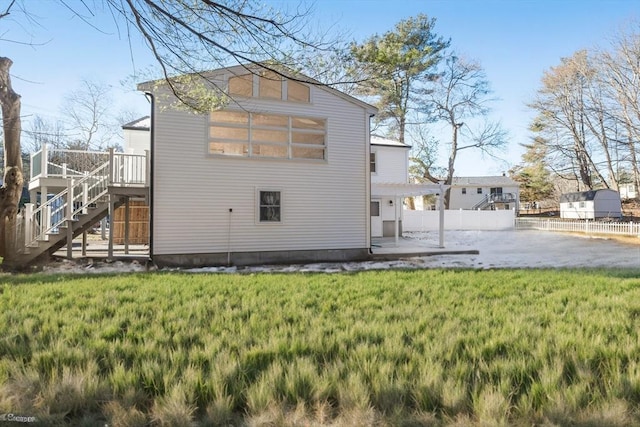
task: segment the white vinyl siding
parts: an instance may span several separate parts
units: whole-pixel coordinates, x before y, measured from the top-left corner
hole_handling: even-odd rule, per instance
[[[269,159],[239,158],[207,155],[208,116],[164,108],[163,97],[157,97],[155,116],[153,231],[155,255],[255,251],[344,249],[367,248],[369,243],[368,230],[368,125],[370,111],[320,88],[312,87],[313,104],[292,103],[251,98],[240,106],[249,111],[300,117],[326,117],[326,162],[296,162],[284,159]],[[256,189],[277,189],[284,195],[283,220],[276,228],[256,222]]]
[[[408,147],[403,147],[375,146],[371,148],[373,154],[375,154],[375,174],[372,174],[371,181],[375,183],[404,183],[408,182]]]

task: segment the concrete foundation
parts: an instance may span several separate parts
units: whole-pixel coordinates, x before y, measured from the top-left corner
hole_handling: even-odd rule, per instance
[[[160,268],[165,267],[190,268],[227,265],[240,266],[271,264],[294,264],[324,262],[340,262],[363,261],[370,259],[370,252],[368,248],[358,248],[354,249],[317,250],[299,251],[240,252],[199,254],[153,254],[153,263]]]

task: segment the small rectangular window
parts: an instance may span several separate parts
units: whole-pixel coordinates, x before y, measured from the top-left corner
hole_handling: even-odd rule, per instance
[[[477,190],[477,194],[481,194],[483,193],[482,188],[478,187]]]
[[[380,202],[378,201],[371,201],[370,204],[371,215],[372,217],[376,217],[380,216]]]
[[[259,222],[281,222],[281,191],[259,191]]]
[[[463,195],[467,194],[467,190],[466,188],[462,188],[461,191],[461,192]]]
[[[579,208],[585,208],[586,205],[584,201],[580,201],[579,204]]]
[[[376,173],[376,153],[370,153],[370,165],[371,173]]]

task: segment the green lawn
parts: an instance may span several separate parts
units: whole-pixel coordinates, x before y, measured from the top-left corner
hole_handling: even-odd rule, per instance
[[[347,274],[200,274],[154,273],[107,276],[3,276],[0,288],[0,413],[36,417],[43,426],[52,424],[128,426],[143,425],[310,425],[594,425],[640,425],[640,270],[501,270],[495,271],[427,270],[366,272]]]

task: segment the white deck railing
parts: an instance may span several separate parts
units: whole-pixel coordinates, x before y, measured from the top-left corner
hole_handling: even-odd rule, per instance
[[[73,178],[80,179],[108,162],[112,166],[104,171],[109,177],[110,185],[119,186],[148,186],[149,182],[150,158],[148,150],[145,154],[134,154],[116,153],[112,148],[107,152],[103,152],[57,149],[53,149],[44,144],[40,150],[31,155],[31,170],[30,179],[34,180],[38,178]]]
[[[92,171],[105,163],[109,160],[109,152],[103,152],[60,149],[51,148],[44,144],[42,148],[31,155],[31,170],[30,179],[43,178],[56,178],[81,177]]]
[[[568,232],[579,232],[589,234],[610,234],[623,235],[640,236],[640,223],[628,222],[616,222],[585,220],[564,220],[537,218],[516,218],[516,229],[532,229],[549,231]]]
[[[112,149],[108,152],[88,152],[73,150],[48,149],[45,144],[41,150],[32,155],[31,180],[42,178],[60,178],[66,180],[66,189],[48,199],[46,194],[41,195],[42,203],[37,207],[32,203],[26,203],[19,230],[20,236],[24,238],[25,246],[33,246],[39,241],[47,241],[49,233],[55,233],[59,228],[83,213],[93,204],[102,201],[106,201],[110,186],[119,187],[149,187],[150,158],[148,150],[144,155],[117,153]]]

